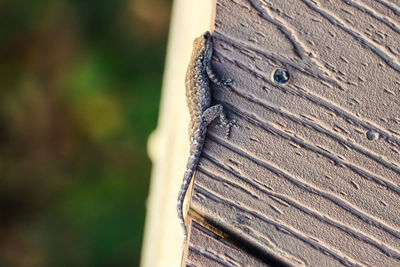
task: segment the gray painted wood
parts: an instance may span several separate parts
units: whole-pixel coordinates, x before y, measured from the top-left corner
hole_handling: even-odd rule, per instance
[[[269,266],[241,249],[221,239],[216,235],[193,220],[189,228],[189,244],[186,266],[224,266],[228,267],[243,266]]]
[[[223,129],[210,126],[195,180],[190,208],[221,230],[234,235],[244,242],[256,246],[266,254],[273,254],[289,264],[300,266],[400,266],[400,56],[400,2],[392,0],[218,0],[215,21],[213,66],[222,78],[233,78],[236,83],[230,91],[213,86],[214,101],[225,105],[229,117],[238,121],[239,129],[233,129],[229,139],[224,138]],[[286,85],[278,85],[271,79],[274,71],[281,68],[288,70],[291,78]]]

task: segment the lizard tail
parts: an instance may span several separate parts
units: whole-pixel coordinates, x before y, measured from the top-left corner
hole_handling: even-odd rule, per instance
[[[199,161],[203,143],[206,136],[201,136],[201,140],[195,141],[191,144],[190,153],[189,159],[188,159],[186,171],[185,171],[182,184],[178,196],[177,207],[178,217],[183,229],[184,233],[184,241],[187,237],[187,229],[184,218],[183,210],[183,206],[186,194],[194,175],[194,173]]]

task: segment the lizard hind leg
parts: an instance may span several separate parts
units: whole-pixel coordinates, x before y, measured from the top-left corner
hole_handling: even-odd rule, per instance
[[[234,120],[228,120],[224,112],[223,107],[221,104],[217,104],[206,109],[202,114],[202,118],[205,125],[209,124],[218,117],[220,122],[219,124],[220,126],[225,128],[226,130],[226,136],[224,137],[228,138],[230,134],[230,130],[232,126],[236,126],[236,121]]]

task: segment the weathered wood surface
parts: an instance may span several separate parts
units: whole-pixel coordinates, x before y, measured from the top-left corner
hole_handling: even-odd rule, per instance
[[[400,56],[400,2],[391,0],[218,0],[215,20],[213,65],[220,76],[235,79],[232,92],[213,86],[214,100],[225,105],[229,117],[237,120],[240,129],[233,129],[229,139],[225,139],[221,129],[210,126],[194,184],[190,208],[221,230],[234,235],[243,242],[256,246],[266,254],[272,254],[289,264],[299,266],[400,266]],[[288,84],[276,85],[271,78],[276,68],[286,68],[292,76]]]
[[[210,231],[194,221],[192,221],[189,230],[189,244],[186,266],[217,266],[257,266],[261,267],[270,265],[264,263],[231,243],[226,242]]]

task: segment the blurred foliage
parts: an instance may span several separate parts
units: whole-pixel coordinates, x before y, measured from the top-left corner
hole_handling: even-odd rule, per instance
[[[147,137],[156,126],[171,0],[2,0],[0,4],[0,267],[73,266],[137,266],[139,261],[150,172],[150,162],[146,154]]]

